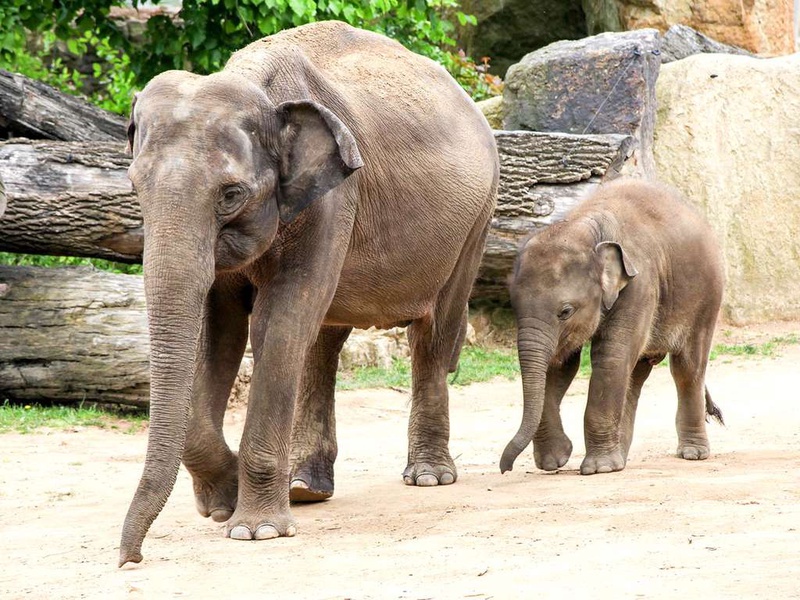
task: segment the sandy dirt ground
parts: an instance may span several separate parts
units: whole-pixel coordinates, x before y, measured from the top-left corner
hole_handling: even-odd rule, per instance
[[[400,474],[405,465],[408,395],[391,390],[346,392],[338,395],[339,448],[335,497],[326,503],[293,507],[299,530],[297,537],[261,542],[224,540],[221,525],[201,518],[195,511],[189,475],[181,468],[175,491],[144,542],[144,563],[116,568],[120,528],[142,467],[147,434],[98,429],[0,435],[0,596],[11,598],[517,598],[800,598],[800,345],[791,345],[774,358],[720,358],[712,363],[707,382],[728,426],[709,425],[713,456],[702,462],[675,459],[675,393],[667,368],[657,367],[643,391],[628,466],[623,472],[583,477],[576,472],[583,455],[582,419],[587,381],[576,381],[563,405],[565,428],[576,447],[571,461],[555,475],[536,470],[530,450],[519,457],[514,471],[501,476],[497,466],[501,450],[516,430],[521,413],[520,383],[501,381],[453,389],[451,450],[460,472],[453,486],[420,489],[403,486]],[[777,333],[800,332],[800,322],[737,332],[739,337],[764,339]],[[228,414],[228,439],[237,444],[245,413],[240,408]]]

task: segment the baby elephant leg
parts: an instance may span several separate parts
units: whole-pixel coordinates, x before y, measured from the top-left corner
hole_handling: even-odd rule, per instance
[[[702,460],[708,458],[710,451],[710,447],[706,432],[706,421],[705,376],[706,360],[696,360],[686,353],[670,356],[670,369],[678,392],[678,408],[676,418],[676,427],[678,435],[678,441],[677,456],[689,460]]]
[[[534,455],[536,466],[544,471],[554,471],[566,464],[572,452],[572,445],[571,441],[564,432],[560,414],[560,408],[561,402],[579,368],[581,351],[579,350],[566,360],[563,364],[549,368],[546,379],[545,401],[539,427],[534,437]]]

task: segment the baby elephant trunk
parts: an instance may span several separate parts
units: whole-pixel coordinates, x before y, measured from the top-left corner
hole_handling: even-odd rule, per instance
[[[530,327],[520,327],[518,335],[518,348],[523,387],[523,414],[520,426],[516,434],[507,445],[501,457],[500,466],[501,473],[512,470],[514,462],[521,452],[531,443],[540,423],[543,410],[545,395],[547,370],[554,353],[553,344],[549,343],[551,336],[542,336],[540,332]]]

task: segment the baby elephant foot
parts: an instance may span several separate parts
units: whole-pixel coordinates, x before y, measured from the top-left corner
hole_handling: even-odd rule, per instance
[[[556,439],[551,439],[544,441],[534,440],[534,453],[535,463],[538,468],[547,471],[554,471],[565,465],[570,458],[573,446],[570,440],[565,434]]]
[[[290,480],[290,502],[320,502],[332,497],[334,490],[333,462],[317,457],[313,457],[300,464],[294,466]]]
[[[581,475],[587,475],[613,472],[622,470],[625,466],[625,459],[620,449],[617,449],[609,453],[602,453],[588,452],[581,465],[580,469]]]
[[[231,517],[226,528],[226,537],[239,540],[263,540],[281,537],[293,537],[296,533],[296,524],[291,514],[288,510],[265,513],[248,514],[237,509]]]
[[[677,449],[677,457],[689,460],[704,460],[708,458],[710,454],[710,449],[708,444],[696,443],[680,443]]]
[[[455,466],[451,460],[450,464],[435,464],[422,462],[409,464],[403,472],[403,480],[406,485],[425,487],[440,485],[448,485],[456,482],[457,474]]]
[[[235,464],[233,468],[212,479],[193,475],[193,485],[197,510],[204,517],[210,517],[216,522],[226,522],[234,512],[237,506],[238,484],[238,474]]]

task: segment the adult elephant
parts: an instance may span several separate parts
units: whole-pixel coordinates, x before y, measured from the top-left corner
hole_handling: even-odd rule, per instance
[[[175,70],[156,76],[135,100],[128,132],[134,159],[128,171],[141,203],[145,231],[144,272],[151,340],[151,423],[144,471],[124,524],[119,563],[140,562],[143,537],[171,493],[181,458],[192,476],[199,513],[227,523],[227,536],[238,539],[264,539],[295,534],[295,525],[289,509],[290,477],[296,499],[320,499],[332,495],[335,454],[334,391],[338,354],[352,327],[408,325],[413,374],[408,460],[403,481],[422,486],[453,483],[458,475],[449,452],[447,372],[455,368],[465,333],[467,300],[480,260],[496,197],[499,166],[492,131],[469,98],[443,68],[386,38],[336,22],[320,22],[256,41],[234,55],[221,72],[206,77]],[[227,400],[250,330],[255,362],[248,409],[238,456],[224,442],[221,427]]]

